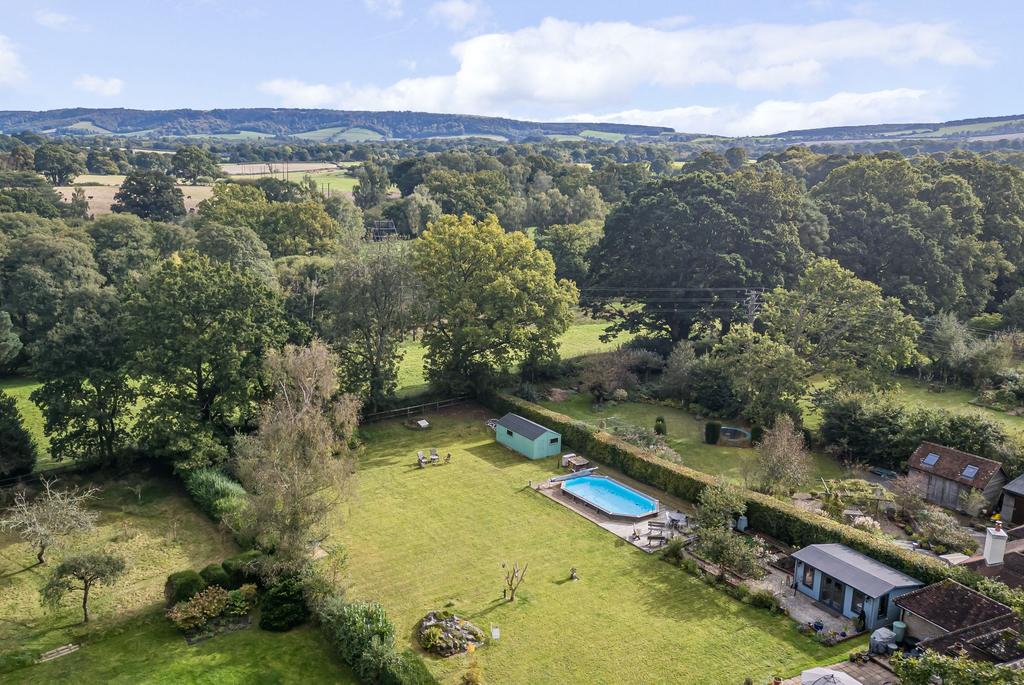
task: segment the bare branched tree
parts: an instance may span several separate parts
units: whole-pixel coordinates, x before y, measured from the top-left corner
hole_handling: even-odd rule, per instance
[[[348,443],[358,422],[359,400],[351,395],[338,395],[337,358],[318,340],[305,347],[287,346],[283,352],[269,352],[265,365],[273,387],[273,398],[261,408],[259,432],[241,439],[238,444],[238,476],[250,495],[245,526],[260,546],[273,552],[269,574],[297,573],[308,564],[312,550],[328,536],[328,518],[336,509],[348,472]]]
[[[54,487],[58,480],[43,478],[44,491],[30,500],[24,491],[16,493],[13,505],[0,520],[0,530],[11,531],[36,548],[38,564],[46,564],[46,553],[48,549],[57,545],[63,538],[73,534],[87,532],[94,529],[98,514],[85,506],[95,495],[97,488],[80,489],[74,488],[64,490]]]
[[[521,569],[517,560],[510,566],[504,562],[502,564],[505,574],[504,578],[506,587],[503,592],[509,602],[514,601],[517,590],[525,578],[528,567],[526,563]]]

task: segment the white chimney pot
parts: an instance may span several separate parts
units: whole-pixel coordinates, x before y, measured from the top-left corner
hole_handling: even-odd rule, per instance
[[[995,527],[987,529],[986,537],[983,550],[983,555],[986,565],[990,566],[1002,564],[1004,559],[1005,549],[1007,542],[1007,534],[1002,528],[1001,523],[997,523]]]

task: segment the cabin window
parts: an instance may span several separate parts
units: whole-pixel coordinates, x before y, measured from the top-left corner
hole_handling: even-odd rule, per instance
[[[852,595],[851,610],[854,614],[859,614],[863,611],[866,595],[858,590],[854,590]]]
[[[814,573],[815,569],[805,563],[803,566],[803,584],[805,587],[812,588],[814,584]]]
[[[886,617],[888,610],[888,605],[889,599],[888,595],[883,595],[878,598],[878,610],[877,614],[878,618],[882,618]]]
[[[511,430],[506,429],[506,432],[508,436],[513,436],[513,431]]]
[[[550,444],[558,444],[559,442],[559,438],[557,437],[549,439]]]

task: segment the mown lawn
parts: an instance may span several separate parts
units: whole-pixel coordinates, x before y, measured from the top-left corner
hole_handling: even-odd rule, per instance
[[[608,418],[610,430],[617,421],[652,429],[657,416],[665,416],[667,427],[666,443],[681,456],[684,465],[708,473],[724,477],[737,482],[743,482],[745,477],[753,473],[756,465],[756,451],[752,449],[709,445],[703,441],[704,424],[685,411],[669,407],[633,402],[618,403],[614,406],[598,409],[594,408],[592,397],[587,393],[573,394],[567,400],[560,402],[542,401],[542,406],[592,424]],[[845,473],[836,460],[821,452],[813,452],[812,456],[813,466],[809,484],[818,482],[819,477],[829,479],[843,477]]]
[[[44,419],[41,411],[29,398],[30,394],[42,384],[30,378],[18,377],[14,378],[0,379],[0,390],[13,397],[21,414],[26,428],[35,439],[39,450],[37,465],[37,470],[43,470],[57,465],[50,456],[49,447],[49,442],[44,433]]]
[[[910,379],[900,379],[896,396],[907,405],[946,410],[952,412],[963,412],[980,413],[1002,424],[1009,432],[1024,437],[1024,416],[1012,416],[1004,412],[971,405],[970,401],[978,394],[971,390],[950,388],[940,393],[929,392],[926,384]]]
[[[470,656],[428,660],[429,669],[446,682],[457,683],[472,658],[478,659],[487,683],[621,683],[625,682],[738,683],[748,676],[761,683],[773,674],[792,675],[809,666],[835,662],[861,642],[828,649],[799,634],[793,622],[741,603],[677,569],[622,542],[604,530],[527,487],[560,471],[555,458],[532,462],[496,444],[484,422],[490,415],[484,410],[463,408],[429,417],[434,427],[428,432],[413,432],[394,422],[368,425],[361,431],[367,447],[359,462],[352,498],[343,508],[345,523],[338,533],[348,552],[349,596],[381,600],[395,623],[400,645],[411,644],[415,624],[427,611],[449,607],[488,632],[493,625],[501,629],[501,638]],[[502,602],[502,561],[530,564],[516,603]],[[415,451],[432,447],[452,455],[452,464],[419,469],[415,465]],[[577,567],[580,581],[567,582],[569,568]]]
[[[187,683],[198,685],[274,685],[290,683],[309,685],[354,685],[358,682],[350,670],[330,657],[326,643],[318,630],[308,625],[285,633],[269,633],[255,627],[221,636],[190,646],[160,613],[125,626],[119,633],[65,657],[10,673],[3,678],[4,683],[31,685],[42,683],[102,683],[132,685],[144,683],[157,685]]]

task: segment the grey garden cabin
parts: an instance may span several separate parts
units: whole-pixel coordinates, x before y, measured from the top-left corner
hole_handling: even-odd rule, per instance
[[[848,618],[856,620],[862,618],[864,629],[869,630],[888,625],[898,618],[900,610],[892,600],[901,595],[923,586],[922,582],[841,544],[814,544],[795,552],[792,556],[795,561],[794,576],[795,589]]]

